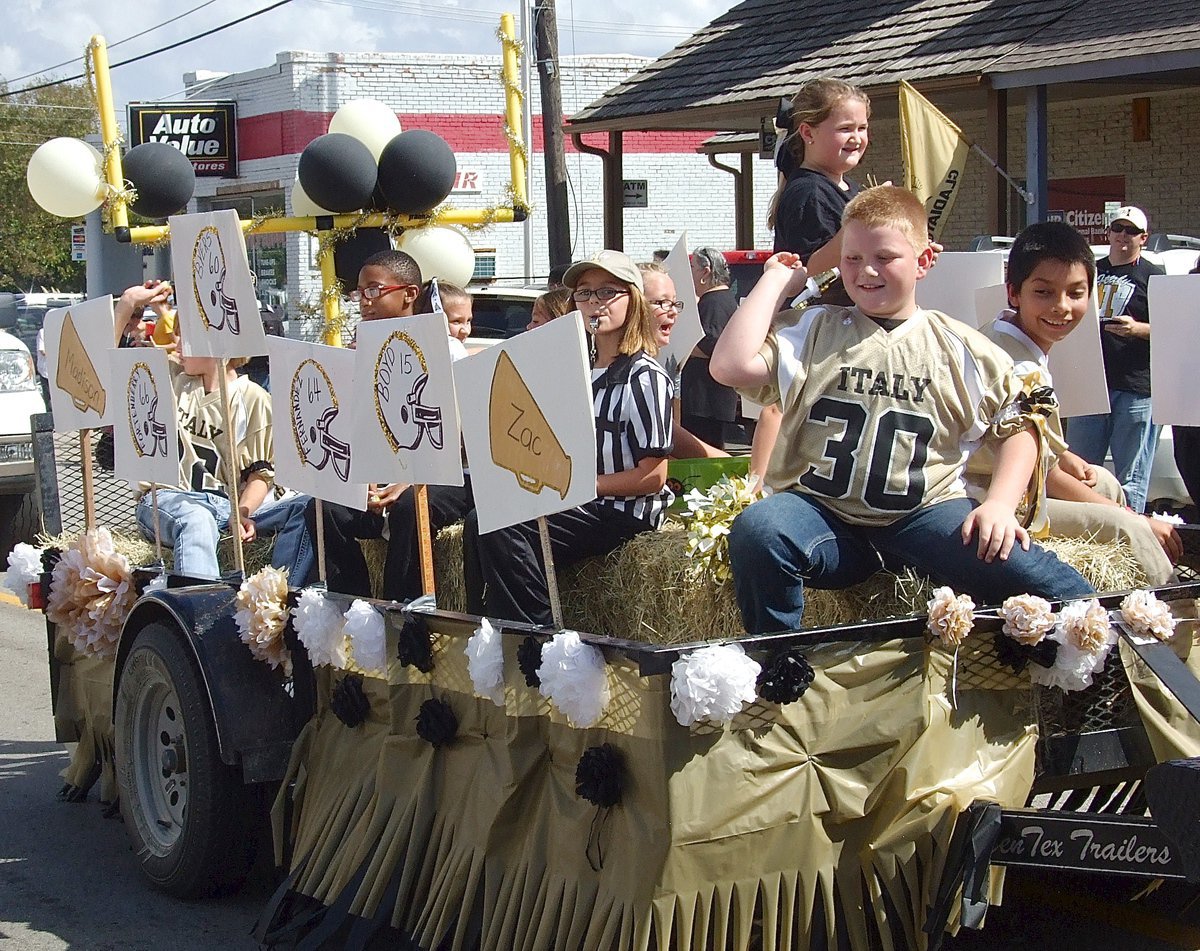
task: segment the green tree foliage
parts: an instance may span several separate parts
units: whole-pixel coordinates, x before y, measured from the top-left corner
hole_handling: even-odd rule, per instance
[[[39,144],[58,136],[82,138],[96,131],[98,122],[87,82],[65,83],[0,99],[0,290],[24,290],[41,285],[62,290],[82,291],[85,283],[85,264],[70,261],[70,230],[73,223],[44,212],[31,198],[26,185],[26,168],[30,157]],[[7,84],[0,79],[0,93],[8,93]]]

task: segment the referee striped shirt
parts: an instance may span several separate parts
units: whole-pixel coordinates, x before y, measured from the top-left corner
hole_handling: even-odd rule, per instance
[[[653,358],[640,351],[633,355],[621,355],[606,368],[593,370],[593,403],[596,422],[597,454],[597,475],[610,474],[633,469],[644,457],[666,458],[673,449],[672,414],[673,385],[669,376]],[[600,505],[632,516],[657,528],[662,522],[667,508],[673,500],[673,494],[665,487],[654,495],[624,497],[602,496],[598,499]]]

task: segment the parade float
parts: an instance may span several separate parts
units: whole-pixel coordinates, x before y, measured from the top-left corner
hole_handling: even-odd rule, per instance
[[[916,577],[882,574],[853,590],[811,593],[803,631],[746,637],[733,609],[724,539],[732,519],[754,496],[736,477],[689,489],[676,524],[560,574],[547,558],[555,625],[543,629],[464,613],[460,529],[432,537],[419,521],[426,596],[406,605],[296,588],[233,537],[227,582],[200,582],[167,571],[167,553],[117,531],[130,517],[98,502],[90,432],[114,427],[114,480],[175,484],[172,394],[162,353],[115,352],[111,300],[58,311],[48,325],[55,417],[41,420],[34,441],[49,544],[10,556],[10,583],[46,609],[57,736],[77,743],[63,797],[80,800],[100,777],[100,799],[120,806],[138,865],[155,886],[186,896],[233,884],[247,871],[255,834],[269,821],[281,880],[255,931],[267,946],[363,946],[390,928],[404,946],[427,948],[937,948],[946,929],[981,926],[1010,866],[1046,866],[1152,879],[1197,879],[1190,757],[1200,756],[1200,652],[1194,651],[1196,583],[1150,590],[1122,547],[1050,540],[1104,595],[1061,605],[1025,596],[987,607]],[[544,517],[595,496],[595,439],[582,320],[564,318],[451,366],[441,320],[378,321],[353,352],[290,341],[271,347],[277,480],[324,500],[365,505],[368,482],[404,480],[418,486],[461,479],[460,430],[483,529]],[[172,242],[186,351],[223,358],[265,352],[241,234],[257,229],[310,229],[320,236],[330,339],[342,320],[332,249],[358,227],[382,227],[412,242],[449,223],[493,225],[525,214],[513,73],[517,51],[507,17],[502,31],[513,172],[511,206],[464,213],[391,196],[388,211],[363,211],[372,190],[329,183],[354,147],[324,141],[301,167],[303,192],[331,215],[239,221],[232,212],[172,216],[169,226],[129,227],[124,208],[151,187],[123,177],[101,42],[90,49],[106,145],[76,197],[105,204],[117,239]],[[412,397],[438,425],[438,439],[403,432]],[[79,491],[82,524],[68,526],[63,499]],[[178,193],[156,211],[179,211]]]

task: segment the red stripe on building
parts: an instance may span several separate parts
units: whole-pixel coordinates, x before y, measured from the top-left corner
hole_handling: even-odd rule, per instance
[[[309,142],[326,132],[332,114],[291,110],[238,119],[238,159],[245,161],[300,153]],[[403,129],[423,129],[434,132],[444,138],[456,153],[507,152],[508,143],[503,131],[503,117],[499,115],[461,114],[400,114]],[[623,134],[623,150],[625,154],[691,153],[714,133],[699,131],[672,131],[668,132],[627,132]],[[534,152],[542,152],[542,118],[536,115],[533,119]],[[584,136],[585,144],[607,147],[607,134],[600,133]],[[577,151],[569,136],[564,147],[569,154]]]

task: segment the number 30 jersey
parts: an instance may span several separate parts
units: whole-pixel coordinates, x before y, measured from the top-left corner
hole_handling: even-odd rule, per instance
[[[1015,402],[1022,386],[1012,371],[1012,359],[979,332],[936,311],[921,310],[888,331],[855,308],[813,307],[780,315],[760,352],[771,372],[773,383],[743,395],[765,404],[782,403],[782,428],[765,479],[774,491],[794,489],[814,496],[849,524],[884,525],[924,506],[966,494],[963,476],[967,455],[986,438],[1001,439],[1001,428],[1019,412]]]

